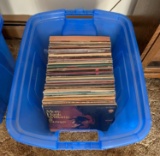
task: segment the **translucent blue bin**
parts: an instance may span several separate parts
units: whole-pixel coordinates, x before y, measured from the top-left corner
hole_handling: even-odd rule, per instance
[[[34,146],[56,150],[82,150],[108,149],[135,143],[143,139],[149,132],[151,125],[151,119],[148,98],[146,88],[145,81],[134,31],[131,23],[126,16],[115,13],[97,10],[86,11],[84,10],[75,10],[71,11],[61,10],[57,10],[38,14],[31,17],[27,23],[21,45],[16,65],[14,77],[12,85],[7,118],[7,128],[10,135],[17,141],[26,144]],[[53,133],[49,131],[47,118],[44,114],[42,107],[42,94],[44,87],[46,69],[47,59],[47,50],[49,42],[49,35],[85,35],[110,36],[112,43],[112,52],[114,67],[114,71],[116,87],[116,100],[118,106],[114,123],[110,126],[109,130],[105,132],[97,131],[99,137],[98,141],[87,141],[83,142],[79,141],[75,142],[60,142],[59,137],[60,131]],[[86,15],[90,15],[89,18],[82,18]],[[81,18],[75,17],[82,14]]]
[[[3,20],[1,14],[0,16],[0,122],[1,124],[4,115],[6,111],[9,99],[10,91],[13,77],[14,61],[14,60],[9,50],[2,34]]]

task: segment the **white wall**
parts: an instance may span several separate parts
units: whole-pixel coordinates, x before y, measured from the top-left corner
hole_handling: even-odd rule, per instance
[[[127,14],[131,9],[133,1],[137,1],[135,0],[0,0],[0,13],[3,14],[25,14],[30,15],[49,10],[53,10],[63,8],[69,9],[82,8],[87,9],[91,9],[95,8],[105,10],[110,10],[118,1],[119,3],[113,10],[114,12],[118,12],[123,14]]]
[[[134,11],[134,15],[145,16],[157,18],[159,19],[160,17],[160,0],[138,0],[137,4]]]

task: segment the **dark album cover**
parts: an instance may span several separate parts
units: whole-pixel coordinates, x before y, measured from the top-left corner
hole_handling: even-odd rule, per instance
[[[115,111],[116,109],[116,104],[115,106],[111,105],[112,106],[107,105],[109,106],[48,106],[44,107],[46,114],[49,120],[49,125],[50,131],[54,132],[58,130],[71,129],[95,129],[103,131],[106,131],[109,127],[112,122],[113,122],[114,118]]]

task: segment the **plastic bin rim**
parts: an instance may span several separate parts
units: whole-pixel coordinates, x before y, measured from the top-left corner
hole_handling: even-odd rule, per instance
[[[0,31],[2,31],[3,23],[3,19],[1,13],[0,15]]]
[[[56,16],[60,16],[58,18],[67,16],[68,15],[93,15],[94,18],[94,15],[101,15],[97,17],[99,17],[102,15],[111,15],[111,13],[113,18],[113,15],[115,19],[122,18],[128,22],[130,22],[130,19],[126,16],[122,14],[114,12],[106,11],[97,9],[89,10],[85,11],[87,10],[83,10],[79,11],[78,9],[68,10],[64,9],[61,9],[57,10],[52,10],[44,12],[38,13],[32,16],[28,19],[27,24],[30,23],[38,18],[39,18],[38,21],[43,21],[42,15],[44,17],[49,15],[50,17],[52,13],[54,15],[53,18]],[[100,17],[102,18],[103,18],[105,17]]]

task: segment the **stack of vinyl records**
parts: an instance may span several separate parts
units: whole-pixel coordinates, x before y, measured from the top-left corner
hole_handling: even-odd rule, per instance
[[[64,111],[62,111],[62,107],[64,108],[67,106],[73,107],[82,106],[112,106],[116,107],[115,98],[115,85],[113,71],[113,66],[111,52],[111,43],[109,37],[93,36],[51,36],[49,45],[48,54],[48,62],[47,66],[45,88],[43,94],[44,94],[42,103],[46,111],[49,118],[50,123],[55,125],[49,126],[56,130],[56,129],[71,128],[78,128],[77,124],[74,123],[75,126],[63,126],[60,122],[54,122],[61,119],[64,117],[64,116],[70,120],[74,118],[70,111],[69,115]]]

